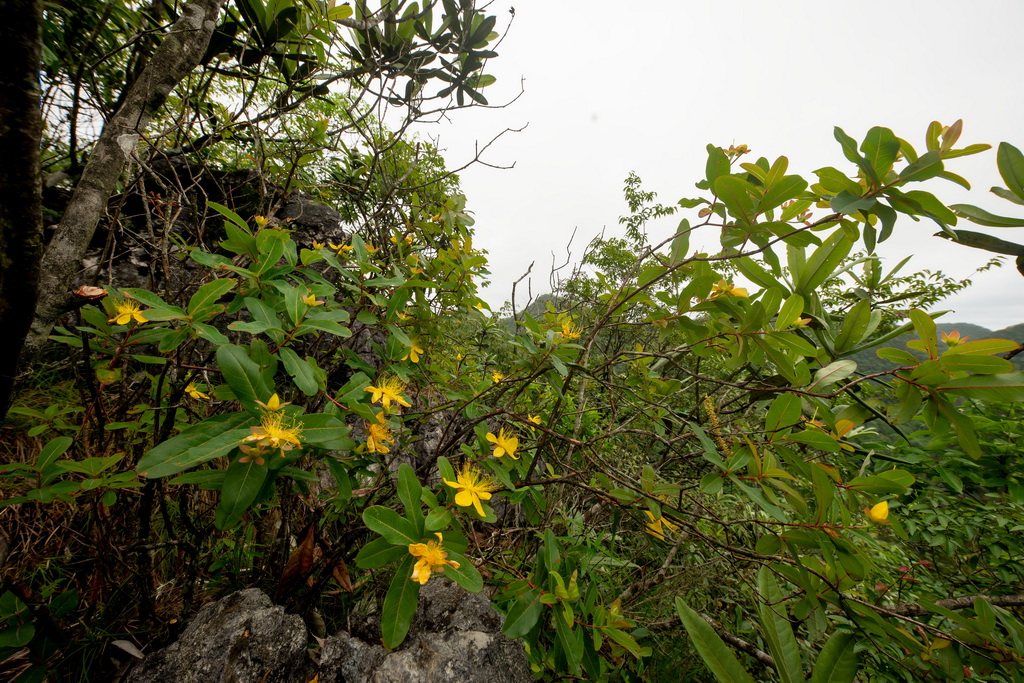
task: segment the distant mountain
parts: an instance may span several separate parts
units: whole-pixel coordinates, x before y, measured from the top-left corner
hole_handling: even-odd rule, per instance
[[[991,338],[1002,339],[1008,339],[1020,343],[1024,343],[1024,323],[1020,323],[991,333]]]
[[[984,327],[968,323],[946,323],[937,321],[937,330],[941,333],[960,332],[961,338],[970,337],[969,341],[981,339],[1007,339],[1020,343],[1024,342],[1024,323],[1008,327],[994,332]],[[894,367],[893,363],[878,358],[875,352],[877,348],[890,347],[907,351],[906,342],[918,338],[915,332],[909,332],[894,338],[878,346],[863,350],[849,357],[857,362],[859,372],[870,373],[888,370]],[[1024,354],[1020,354],[1011,360],[1019,370],[1024,370]],[[910,350],[913,354],[924,360],[924,354]],[[940,341],[940,351],[946,346]]]

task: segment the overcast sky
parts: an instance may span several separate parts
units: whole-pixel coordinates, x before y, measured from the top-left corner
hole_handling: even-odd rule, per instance
[[[932,119],[946,124],[965,119],[961,144],[1008,141],[1024,150],[1024,88],[1018,75],[1024,62],[1024,2],[1016,0],[966,2],[901,0],[736,2],[650,0],[641,4],[595,0],[501,0],[490,5],[502,28],[513,24],[489,69],[499,80],[485,92],[494,105],[524,94],[508,108],[460,112],[422,132],[438,139],[450,165],[457,165],[503,129],[527,127],[520,133],[503,135],[485,154],[486,162],[515,168],[498,170],[478,165],[462,173],[462,185],[476,218],[476,245],[489,251],[492,283],[483,295],[495,307],[508,299],[512,284],[534,260],[533,294],[547,292],[552,253],[561,262],[574,229],[573,257],[598,233],[621,234],[618,218],[628,210],[622,197],[623,179],[634,170],[665,205],[697,194],[693,184],[704,176],[705,145],[746,144],[754,151],[744,159],[789,157],[791,171],[813,180],[812,170],[828,165],[851,170],[832,134],[836,124],[859,141],[872,125],[884,125],[923,151],[925,129]],[[1024,322],[1024,280],[1009,258],[1003,268],[977,277],[973,288],[942,305],[955,311],[943,319],[999,327]],[[890,266],[910,252],[916,255],[909,265],[966,277],[991,255],[934,238],[935,223],[901,218],[885,250]],[[927,188],[948,203],[971,202],[1001,214],[1024,215],[1024,211],[988,193],[988,188],[1000,182],[993,150],[977,156],[949,161],[947,168],[973,181],[972,193],[944,181]],[[672,234],[681,216],[647,226],[653,242]],[[1001,238],[1024,243],[1024,229],[995,229]]]

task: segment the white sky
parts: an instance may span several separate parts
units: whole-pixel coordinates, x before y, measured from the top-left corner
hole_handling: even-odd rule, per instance
[[[439,141],[450,166],[458,165],[504,128],[527,128],[499,139],[484,157],[491,164],[516,166],[508,171],[477,165],[462,173],[462,185],[476,218],[477,246],[489,251],[492,284],[483,295],[495,307],[510,297],[511,285],[534,259],[533,294],[546,292],[553,252],[560,262],[575,228],[574,259],[596,233],[621,234],[618,218],[628,210],[622,196],[623,179],[634,170],[666,206],[698,194],[693,184],[704,176],[705,145],[747,144],[754,151],[743,159],[789,157],[791,170],[813,181],[812,170],[828,165],[851,170],[832,134],[836,124],[859,141],[871,125],[885,125],[923,151],[925,129],[932,119],[947,124],[963,117],[965,127],[959,145],[1007,141],[1024,150],[1024,89],[1018,74],[1024,59],[1024,3],[1019,0],[937,1],[902,0],[845,2],[786,0],[772,2],[710,1],[500,0],[489,7],[504,31],[514,4],[516,19],[489,70],[499,81],[485,91],[493,105],[512,99],[522,83],[526,93],[507,109],[456,111],[449,121],[422,130]],[[970,322],[996,329],[1024,321],[1024,280],[1009,257],[1002,268],[978,277],[973,288],[940,306],[955,310],[943,320]],[[950,244],[934,236],[936,224],[901,217],[883,251],[891,265],[910,252],[917,255],[910,265],[964,277],[990,258],[990,253]],[[948,162],[946,167],[973,182],[971,194],[946,181],[927,187],[947,203],[972,202],[1000,214],[1021,216],[1024,211],[988,193],[989,186],[1000,184],[993,151]],[[647,227],[653,241],[670,235],[684,213]],[[1004,239],[1024,243],[1024,229],[990,229]],[[960,228],[988,230],[962,221]]]

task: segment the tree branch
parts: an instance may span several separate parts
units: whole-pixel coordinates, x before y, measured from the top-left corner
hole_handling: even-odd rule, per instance
[[[5,5],[4,21],[0,23],[0,62],[5,66],[0,73],[0,165],[0,329],[3,333],[0,337],[0,425],[4,422],[12,398],[18,360],[35,311],[43,241],[40,166],[40,143],[42,128],[38,77],[42,42],[41,31],[43,15],[42,0],[13,0]]]
[[[225,0],[192,0],[182,7],[181,14],[165,37],[136,82],[132,85],[121,106],[105,126],[59,225],[42,258],[39,297],[33,322],[21,356],[20,368],[30,368],[39,356],[58,317],[68,309],[70,286],[126,162],[134,152],[140,136],[172,91],[201,62]]]

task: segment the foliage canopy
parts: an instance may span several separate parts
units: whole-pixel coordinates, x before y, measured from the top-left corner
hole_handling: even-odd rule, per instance
[[[455,175],[432,146],[409,133],[409,126],[485,100],[497,20],[471,2],[348,4],[270,0],[181,4],[113,2],[47,6],[41,28],[44,132],[40,141],[44,215],[60,223],[45,257],[89,266],[81,277],[41,293],[33,331],[45,341],[8,417],[0,476],[4,576],[0,607],[0,671],[26,679],[102,676],[112,665],[93,654],[114,635],[155,646],[205,598],[257,584],[324,634],[355,611],[379,613],[381,642],[393,649],[405,640],[423,583],[447,577],[469,592],[491,588],[508,637],[523,639],[538,678],[715,678],[726,681],[1021,680],[1024,660],[1020,529],[1024,528],[1019,413],[1024,377],[1010,362],[1021,344],[938,332],[931,306],[967,283],[886,266],[875,250],[908,220],[931,221],[948,240],[1021,259],[1024,248],[961,227],[962,220],[1011,229],[1024,221],[942,201],[939,180],[968,185],[948,167],[989,145],[959,145],[963,124],[930,124],[918,146],[879,126],[858,141],[836,127],[838,155],[809,179],[789,172],[787,157],[749,160],[749,148],[708,145],[706,171],[692,196],[665,207],[629,175],[624,238],[594,241],[583,263],[543,304],[496,314],[476,294],[488,260],[473,244],[474,222]],[[173,90],[138,108],[147,115],[130,140],[110,137],[173,31],[195,9],[218,17]],[[1024,155],[1004,142],[997,150],[1002,198],[1024,205]],[[676,213],[682,218],[670,238],[650,244],[645,224]],[[865,372],[852,357],[874,347],[882,368]],[[65,228],[96,235],[71,249]]]

